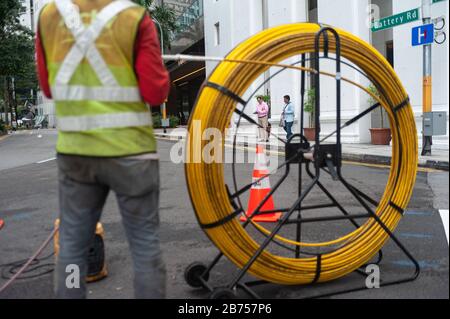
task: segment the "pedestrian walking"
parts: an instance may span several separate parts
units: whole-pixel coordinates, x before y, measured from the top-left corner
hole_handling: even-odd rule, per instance
[[[284,98],[285,108],[284,106],[283,112],[281,116],[283,124],[284,124],[284,128],[287,134],[287,138],[289,141],[289,138],[293,135],[292,131],[293,123],[294,125],[295,113],[295,109],[293,104],[292,103],[289,95],[285,95]]]
[[[59,238],[60,248],[55,271],[55,290],[57,298],[85,298],[88,250],[94,237],[96,227],[109,192],[115,192],[132,256],[134,272],[134,289],[136,298],[165,298],[166,272],[159,241],[159,163],[150,110],[146,104],[155,105],[162,104],[168,95],[169,85],[168,74],[162,61],[160,47],[155,26],[145,9],[128,0],[56,0],[46,5],[40,13],[36,43],[37,60],[40,85],[45,95],[55,101],[58,126],[57,156],[58,160],[60,216]],[[67,266],[79,267],[80,286],[70,289],[66,286]]]
[[[267,142],[269,141],[268,134],[268,121],[269,107],[266,102],[265,103],[262,96],[258,96],[257,98],[257,102],[256,113],[258,117],[258,123],[260,126],[258,132],[259,130],[259,142]]]

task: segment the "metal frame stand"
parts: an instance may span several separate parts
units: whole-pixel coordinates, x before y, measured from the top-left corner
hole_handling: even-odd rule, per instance
[[[328,58],[336,61],[336,142],[332,144],[321,144],[320,133],[320,74],[317,72],[313,74],[315,94],[315,143],[313,147],[312,159],[304,156],[312,149],[309,141],[303,136],[304,118],[305,71],[301,75],[301,100],[300,133],[294,135],[286,142],[286,158],[285,173],[244,224],[244,228],[248,226],[252,217],[257,215],[271,213],[267,211],[260,211],[264,204],[287,177],[292,164],[299,164],[298,200],[289,208],[275,210],[284,213],[269,235],[265,239],[256,252],[226,287],[214,287],[208,283],[211,272],[224,254],[219,253],[208,266],[197,262],[188,266],[185,271],[185,279],[190,286],[197,288],[204,288],[210,291],[212,299],[229,299],[236,298],[236,290],[241,289],[252,298],[261,298],[251,287],[269,283],[261,280],[245,282],[242,280],[252,265],[270,243],[276,243],[275,237],[284,225],[296,224],[296,240],[301,241],[303,224],[307,223],[348,220],[357,228],[361,227],[355,220],[373,218],[389,236],[392,240],[413,264],[415,268],[414,274],[405,278],[381,282],[381,287],[413,281],[420,275],[420,265],[408,250],[383,222],[370,206],[378,206],[377,202],[347,182],[342,175],[341,168],[342,164],[341,125],[341,66],[340,39],[338,34],[332,27],[322,27],[315,37],[315,49],[313,55],[314,69],[319,72],[321,58]],[[319,180],[321,171],[326,172],[335,181],[340,182],[365,209],[368,213],[358,214],[350,214],[331,194]],[[316,185],[332,201],[328,204],[307,206],[302,204],[304,199]],[[324,208],[337,207],[342,214],[336,216],[307,218],[302,216],[302,211]],[[305,299],[326,297],[368,289],[364,286],[307,297]],[[225,220],[211,225],[201,225],[205,228],[215,227],[231,219],[241,212],[233,199],[239,194],[230,195],[230,200],[236,211]],[[334,37],[336,49],[335,54],[336,58],[329,58],[329,33]],[[321,254],[309,254],[317,257],[317,267],[316,276],[310,284],[314,284],[320,280]],[[302,185],[303,167],[311,181],[304,191]],[[305,253],[297,246],[294,251],[296,259]],[[379,264],[383,258],[382,250],[378,255],[378,260],[373,264]],[[376,105],[357,117],[356,121],[373,109]],[[363,276],[367,275],[361,268],[355,271]],[[305,54],[302,54],[302,66],[305,66]],[[391,203],[392,207],[403,213],[401,209]],[[296,210],[297,214],[296,218],[290,218]],[[223,93],[230,94],[223,88],[219,88]],[[324,57],[320,57],[321,47]],[[310,167],[314,164],[314,172]],[[300,138],[300,142],[293,141]]]

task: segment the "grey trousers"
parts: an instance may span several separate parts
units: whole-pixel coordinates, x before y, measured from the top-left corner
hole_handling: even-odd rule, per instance
[[[159,232],[159,161],[121,158],[98,158],[58,155],[59,190],[60,212],[60,250],[56,265],[55,276],[55,292],[57,298],[86,298],[86,284],[84,279],[87,273],[87,263],[88,251],[95,234],[96,225],[100,218],[105,201],[110,190],[115,192],[132,256],[134,272],[134,285],[135,297],[141,299],[148,299],[165,298],[166,284],[166,271],[160,247]],[[79,266],[80,283],[78,288],[68,287],[67,282],[72,265]]]

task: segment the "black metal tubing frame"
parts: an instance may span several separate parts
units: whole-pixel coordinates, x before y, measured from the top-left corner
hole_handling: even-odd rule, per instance
[[[298,198],[290,208],[276,209],[285,213],[273,230],[266,238],[252,257],[229,284],[227,288],[231,290],[239,288],[246,292],[250,297],[257,298],[261,297],[250,287],[269,283],[261,280],[242,283],[241,280],[260,255],[271,242],[290,250],[294,250],[279,244],[274,238],[285,224],[297,223],[296,240],[301,241],[301,223],[342,220],[349,220],[357,229],[359,226],[354,219],[367,218],[373,218],[414,265],[415,271],[413,275],[402,279],[387,281],[380,283],[381,287],[409,282],[417,279],[420,273],[420,266],[416,260],[401,242],[382,221],[378,215],[373,211],[365,201],[377,207],[377,202],[347,182],[342,175],[341,166],[341,129],[359,119],[381,105],[376,104],[341,127],[341,63],[348,65],[367,77],[362,71],[342,61],[340,51],[340,39],[338,34],[332,27],[323,27],[315,36],[315,50],[313,56],[314,68],[317,72],[313,74],[316,93],[315,106],[315,117],[316,129],[314,149],[314,157],[315,175],[311,171],[309,161],[306,165],[306,171],[312,182],[302,192],[302,161],[299,162],[299,171]],[[321,144],[320,135],[320,58],[320,39],[323,34],[324,57],[336,61],[336,131],[337,159],[338,163],[335,167],[337,178],[359,203],[367,210],[367,214],[351,215],[344,209],[319,180],[321,168],[318,159]],[[269,211],[259,211],[262,207],[289,175],[291,162],[296,158],[290,158],[277,168],[285,167],[285,172],[243,225],[246,229],[252,217],[261,214],[269,213]],[[301,206],[302,202],[316,184],[325,193],[332,203],[323,205]],[[301,211],[325,207],[338,207],[344,216],[335,216],[311,218],[302,218]],[[273,134],[276,138],[286,144],[291,143],[292,139],[296,137],[303,138],[302,134],[304,127],[304,105],[305,83],[305,71],[301,71],[301,103],[300,134],[295,134],[287,142],[283,142],[279,137]],[[215,290],[207,281],[208,275],[223,256],[221,251],[208,266],[199,279],[203,286],[210,291]],[[238,191],[235,170],[236,150],[236,135],[233,142],[233,176],[236,193],[229,196],[235,206],[234,199],[238,199],[239,207],[243,209],[240,197],[242,190]],[[366,287],[358,287],[317,295],[305,298],[320,298],[369,289]],[[336,43],[335,59],[328,56],[328,31],[334,36]],[[250,119],[242,112],[237,112],[239,115],[238,126],[243,116],[248,121],[258,126],[258,124]],[[300,258],[300,253],[309,254],[301,251],[299,246],[296,246],[295,253],[296,258]],[[384,256],[380,250],[378,259],[374,264],[379,264]],[[302,54],[301,65],[305,67],[305,62],[311,59],[305,59],[305,54]],[[289,219],[295,210],[299,212],[296,219]],[[253,96],[264,84],[258,87],[250,98],[243,106],[245,107]],[[402,146],[401,137],[397,135],[401,150]],[[365,275],[362,270],[358,268],[357,273]],[[395,124],[398,120],[395,111],[394,113]],[[384,94],[383,88],[378,88],[380,92]],[[327,174],[333,173],[322,168]],[[284,70],[284,68],[275,74],[276,75]],[[319,279],[318,276],[311,285]],[[396,106],[390,105],[393,110]]]

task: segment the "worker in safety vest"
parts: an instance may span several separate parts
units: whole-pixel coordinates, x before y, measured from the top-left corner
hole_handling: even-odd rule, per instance
[[[59,135],[57,145],[59,178],[60,222],[60,249],[55,272],[55,289],[57,298],[84,298],[86,294],[85,282],[74,283],[74,265],[80,270],[79,278],[86,278],[88,251],[106,199],[110,190],[115,192],[133,258],[135,298],[164,298],[166,274],[159,243],[159,163],[155,139],[153,134],[151,112],[146,104],[159,105],[166,99],[169,89],[169,77],[161,58],[161,51],[155,26],[145,9],[127,0],[57,0],[46,5],[40,12],[36,42],[39,80],[44,94],[55,101]]]

